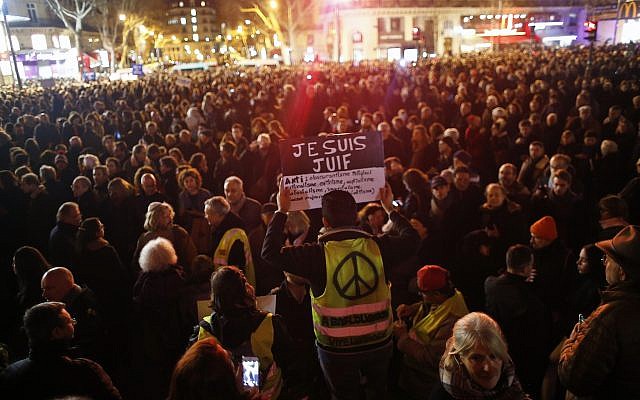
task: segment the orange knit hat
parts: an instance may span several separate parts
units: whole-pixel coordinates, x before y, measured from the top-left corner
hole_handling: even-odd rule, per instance
[[[552,241],[557,239],[558,235],[555,221],[553,217],[549,216],[545,216],[540,219],[530,226],[530,233],[535,236],[546,240]]]

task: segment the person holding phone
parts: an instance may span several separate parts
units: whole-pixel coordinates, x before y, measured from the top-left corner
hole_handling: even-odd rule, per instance
[[[271,399],[277,399],[282,391],[294,357],[292,341],[279,316],[257,309],[254,288],[249,283],[240,269],[232,266],[226,266],[217,270],[211,277],[211,304],[214,312],[200,321],[197,336],[198,341],[213,337],[226,349],[230,351],[237,366],[244,366],[248,369],[241,372],[248,388],[257,386],[261,395]]]
[[[169,393],[167,400],[243,400],[252,398],[251,393],[245,390],[242,383],[238,378],[238,372],[243,372],[242,369],[236,369],[229,354],[219,343],[215,338],[208,338],[199,341],[189,348],[178,362],[173,372]]]

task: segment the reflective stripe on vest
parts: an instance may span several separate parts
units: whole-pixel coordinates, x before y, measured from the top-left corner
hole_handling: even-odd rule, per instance
[[[250,339],[252,353],[259,359],[260,367],[260,377],[266,377],[266,382],[261,382],[260,393],[267,396],[266,398],[277,399],[281,391],[283,382],[282,379],[282,372],[275,362],[272,350],[274,339],[274,331],[272,319],[273,314],[268,313],[258,327],[251,335]],[[217,340],[212,334],[200,326],[198,334],[198,341],[209,337],[213,337]],[[202,318],[211,325],[211,315]]]
[[[242,269],[248,282],[255,288],[256,286],[256,281],[255,272],[252,259],[251,249],[248,238],[244,230],[239,228],[233,228],[226,231],[214,253],[213,257],[213,261],[216,268],[229,265],[228,262],[229,254],[234,243],[238,240],[242,241],[245,260],[246,265],[242,266],[238,265],[238,268]]]
[[[328,347],[345,349],[372,344],[384,341],[390,337],[392,317],[389,288],[385,279],[380,250],[373,239],[365,237],[340,241],[328,241],[324,247],[327,275],[325,292],[320,296],[314,297],[312,292],[312,310],[316,337],[319,343]]]

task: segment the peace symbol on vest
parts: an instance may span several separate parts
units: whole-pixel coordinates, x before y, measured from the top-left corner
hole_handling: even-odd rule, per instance
[[[345,256],[336,267],[333,277],[333,284],[338,294],[342,297],[349,300],[354,300],[362,298],[374,292],[377,288],[379,279],[378,272],[374,264],[367,256],[360,252],[354,251]],[[362,271],[369,272],[365,275],[369,278],[363,277]]]

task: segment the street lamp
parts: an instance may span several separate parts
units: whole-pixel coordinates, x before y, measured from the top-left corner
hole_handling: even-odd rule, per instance
[[[6,1],[0,0],[0,7],[2,11],[5,30],[9,43],[10,49],[11,54],[15,70],[16,79],[20,90],[22,87],[22,83],[20,75],[18,69],[17,61],[12,39],[11,38],[11,32],[7,20],[8,9]]]
[[[272,9],[274,9],[274,10],[278,8],[278,4],[276,0],[270,0],[269,4]]]
[[[120,14],[119,17],[119,21],[124,22],[126,19],[126,15],[124,14]]]

